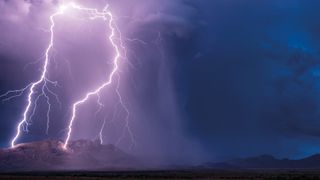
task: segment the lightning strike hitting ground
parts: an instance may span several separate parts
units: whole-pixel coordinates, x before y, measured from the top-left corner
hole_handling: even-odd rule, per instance
[[[16,142],[20,135],[22,129],[27,131],[29,123],[28,116],[33,105],[33,109],[30,118],[31,120],[34,115],[37,107],[38,100],[44,96],[48,105],[46,134],[48,134],[50,121],[49,120],[51,107],[49,94],[55,97],[58,103],[61,104],[56,94],[48,88],[48,83],[56,85],[56,82],[50,81],[47,77],[48,67],[50,60],[50,53],[53,49],[54,43],[54,37],[55,17],[64,14],[68,8],[75,9],[88,14],[91,20],[97,19],[101,19],[106,22],[108,29],[109,27],[110,33],[108,39],[114,50],[115,54],[113,61],[113,67],[105,82],[91,91],[90,91],[81,99],[75,102],[72,107],[71,117],[69,121],[68,130],[63,148],[67,149],[72,132],[72,128],[76,117],[79,106],[85,103],[91,96],[97,96],[97,102],[99,106],[97,113],[104,107],[100,99],[100,92],[107,86],[113,83],[116,73],[119,77],[117,82],[116,93],[119,99],[120,106],[122,106],[126,113],[124,130],[126,129],[131,138],[132,144],[134,144],[134,139],[130,128],[128,119],[129,117],[129,111],[122,99],[119,90],[120,77],[118,72],[120,59],[122,58],[121,51],[122,50],[127,54],[122,42],[121,34],[114,22],[114,18],[112,14],[108,9],[108,5],[101,11],[91,8],[82,7],[72,2],[70,3],[61,5],[57,11],[50,16],[51,27],[50,25],[50,41],[45,53],[45,60],[40,78],[36,82],[31,83],[21,90],[12,90],[0,96],[0,98],[7,97],[5,100],[9,100],[15,97],[21,96],[28,88],[29,90],[27,101],[28,102],[24,110],[22,119],[16,127],[16,134],[11,141],[11,147],[15,146]],[[102,132],[105,126],[105,119],[100,130],[99,135],[101,143],[103,142],[102,136]],[[34,99],[34,95],[37,93],[35,89],[41,86],[42,93]],[[124,138],[125,132],[123,131],[118,143]],[[8,97],[11,94],[15,95]],[[119,40],[118,44],[116,40]]]
[[[30,90],[29,91],[27,99],[27,104],[24,110],[22,119],[18,124],[16,128],[16,134],[11,141],[11,147],[14,147],[17,140],[20,135],[21,131],[22,128],[27,131],[28,131],[28,125],[31,123],[28,119],[28,115],[30,111],[31,107],[33,103],[33,97],[36,92],[36,88],[40,85],[42,85],[41,90],[42,93],[36,98],[36,103],[38,99],[38,98],[42,96],[45,96],[47,104],[48,104],[47,119],[47,124],[46,133],[48,133],[49,125],[49,117],[51,106],[49,99],[48,93],[50,93],[57,97],[48,87],[48,83],[56,83],[49,80],[47,77],[48,68],[50,57],[49,53],[53,47],[54,36],[54,32],[53,30],[55,26],[54,19],[56,15],[62,14],[62,10],[60,10],[50,16],[50,20],[51,24],[50,29],[50,41],[48,46],[46,50],[45,51],[45,60],[40,78],[36,81],[27,85],[25,88],[18,90],[13,90],[9,91],[1,96],[0,97],[6,97],[12,93],[16,94],[5,99],[4,100],[4,101],[9,100],[15,97],[21,96],[28,88]],[[36,104],[35,107],[36,109]]]
[[[105,7],[102,12],[98,12],[98,10],[96,9],[82,8],[82,7],[71,4],[72,7],[81,10],[87,11],[92,15],[91,19],[101,18],[105,21],[108,21],[108,26],[111,32],[111,33],[108,38],[111,44],[115,51],[115,56],[113,60],[113,68],[106,82],[105,82],[101,85],[92,91],[87,93],[84,98],[74,103],[72,109],[72,114],[68,128],[69,128],[65,142],[63,147],[66,149],[71,136],[73,123],[76,117],[77,108],[82,104],[86,102],[90,97],[94,95],[98,96],[98,100],[99,98],[99,94],[102,89],[109,85],[113,82],[113,79],[117,72],[119,68],[119,61],[121,57],[120,48],[122,42],[121,41],[119,46],[114,39],[116,35],[117,31],[115,26],[114,25],[114,21],[113,16],[111,12],[107,10],[108,6]],[[121,97],[120,100],[122,102]]]

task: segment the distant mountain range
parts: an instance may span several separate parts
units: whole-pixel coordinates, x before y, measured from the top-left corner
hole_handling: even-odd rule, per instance
[[[133,170],[145,170],[166,169],[170,170],[187,169],[191,167],[178,167],[168,166],[152,166],[150,162],[148,167],[144,161],[144,163],[135,157],[124,152],[112,145],[102,145],[98,142],[86,140],[71,141],[67,150],[63,149],[63,142],[58,140],[46,140],[42,141],[19,144],[14,148],[0,149],[0,172],[19,171],[71,171],[75,170],[96,171]],[[227,161],[215,163],[206,163],[200,166],[190,168],[193,170],[232,170],[255,169],[316,169],[320,170],[320,154],[315,154],[315,155],[305,158],[297,160],[283,159],[277,159],[269,155],[263,155],[255,157],[240,159],[235,159]]]
[[[320,154],[316,154],[305,158],[296,160],[284,159],[277,159],[272,156],[268,155],[263,155],[255,157],[246,158],[240,159],[235,159],[228,161],[216,163],[208,163],[204,164],[201,166],[199,166],[199,168],[206,169],[320,169]]]
[[[66,171],[71,170],[92,170],[107,169],[111,170],[124,169],[131,169],[140,165],[137,159],[130,155],[123,152],[119,149],[112,145],[101,145],[100,143],[86,140],[81,140],[70,142],[68,150],[63,149],[63,142],[58,140],[46,140],[42,141],[20,144],[13,148],[4,149],[0,150],[0,171],[24,171],[35,170],[39,171],[52,170],[62,170]]]

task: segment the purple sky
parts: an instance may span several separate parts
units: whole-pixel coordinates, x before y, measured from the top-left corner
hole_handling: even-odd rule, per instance
[[[116,18],[116,22],[124,38],[125,45],[128,50],[128,59],[121,59],[121,80],[119,89],[130,112],[129,121],[137,144],[131,153],[151,157],[155,160],[180,160],[193,161],[198,159],[196,152],[200,150],[198,145],[184,135],[181,124],[183,114],[177,104],[177,98],[172,79],[172,68],[175,56],[166,47],[166,37],[172,35],[181,38],[187,38],[195,28],[189,18],[195,15],[196,9],[179,1],[160,1],[122,0],[120,1],[108,1],[111,10]],[[89,90],[101,83],[105,78],[106,72],[110,72],[112,58],[114,54],[113,50],[106,40],[107,29],[102,21],[90,21],[78,12],[70,10],[64,15],[56,19],[55,38],[54,50],[49,68],[49,79],[59,82],[60,86],[52,89],[58,94],[62,101],[62,109],[53,101],[49,135],[44,135],[45,123],[45,102],[40,100],[39,107],[31,125],[29,134],[24,134],[19,142],[55,137],[64,139],[66,126],[70,116],[71,103],[81,97]],[[39,77],[40,71],[43,64],[43,58],[41,58],[48,43],[49,37],[47,30],[49,26],[49,15],[56,10],[61,2],[55,0],[31,1],[14,0],[6,1],[0,0],[0,54],[3,58],[0,69],[1,82],[5,87],[1,88],[1,92],[11,89],[20,88]],[[113,87],[103,90],[102,97],[105,107],[99,115],[94,115],[97,110],[96,98],[92,98],[87,104],[80,107],[71,139],[96,139],[103,119],[106,115],[109,121],[114,115],[114,123],[108,124],[104,132],[105,143],[115,143],[121,135],[125,116],[123,109],[116,105],[118,100]],[[7,103],[7,107],[12,106],[19,115],[22,111],[25,103],[25,95]],[[22,118],[18,115],[5,118],[11,124],[6,137],[14,135],[14,125]],[[90,7],[103,8],[106,1],[85,1],[76,1],[76,2]],[[127,133],[126,138],[118,145],[127,152],[131,142]],[[125,39],[142,39],[146,44]]]
[[[319,152],[320,136],[320,85],[319,81],[320,63],[320,20],[318,22],[320,2],[316,0],[213,0],[84,0],[76,2],[92,7],[103,8],[105,4],[109,3],[127,48],[128,58],[121,61],[121,81],[119,89],[130,111],[130,122],[137,144],[132,153],[167,162],[203,161],[270,154],[280,158],[301,158]],[[55,107],[52,111],[49,135],[45,135],[45,103],[42,101],[28,133],[24,135],[19,142],[56,138],[64,139],[72,102],[104,79],[106,72],[110,72],[110,61],[113,54],[109,44],[105,41],[105,25],[99,21],[88,21],[82,13],[70,10],[65,16],[57,18],[55,49],[50,66],[50,79],[59,81],[60,86],[52,89],[58,94],[63,102],[61,110],[53,101]],[[0,93],[4,93],[8,90],[20,88],[39,77],[43,59],[39,59],[48,43],[48,39],[49,15],[54,12],[61,2],[45,0],[0,0]],[[76,139],[80,138],[95,139],[104,114],[110,119],[117,112],[113,126],[109,125],[104,134],[107,144],[115,142],[123,125],[124,111],[115,106],[116,98],[113,86],[103,92],[102,98],[106,107],[100,115],[94,116],[98,106],[93,97],[87,105],[81,106],[72,137]],[[25,95],[10,102],[0,103],[0,145],[6,148],[9,144],[9,140],[15,133],[14,127],[20,118],[25,102]],[[130,142],[127,137],[119,146],[123,149],[129,151]],[[129,40],[127,38],[144,40],[145,44]]]

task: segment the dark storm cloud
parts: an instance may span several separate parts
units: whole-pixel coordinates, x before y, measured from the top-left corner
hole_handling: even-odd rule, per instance
[[[304,156],[317,150],[319,140],[313,136],[318,137],[319,127],[319,47],[318,34],[315,30],[320,24],[314,20],[319,14],[314,10],[319,7],[318,1],[253,1],[249,0],[243,1],[232,1],[199,1],[199,5],[202,5],[202,12],[206,18],[207,27],[199,31],[201,38],[194,53],[198,52],[196,58],[187,65],[188,72],[185,73],[187,80],[187,103],[186,108],[191,119],[190,124],[190,131],[201,135],[201,139],[218,154],[241,156],[268,153],[283,157],[293,157]]]
[[[138,141],[136,152],[148,156],[156,156],[160,159],[185,162],[183,156],[197,161],[203,157],[220,159],[235,156],[248,156],[260,154],[271,154],[281,157],[300,157],[319,151],[320,121],[319,107],[320,93],[319,34],[320,24],[318,11],[320,4],[317,0],[290,0],[268,1],[245,0],[241,1],[233,0],[212,1],[208,0],[187,1],[183,0],[167,0],[163,1],[151,0],[120,0],[109,2],[118,18],[119,27],[127,37],[133,38],[137,37],[147,42],[148,46],[131,41],[125,42],[130,51],[129,60],[136,68],[125,70],[121,82],[121,90],[125,95],[132,112],[132,125]],[[0,1],[0,22],[1,26],[0,41],[1,62],[0,71],[1,92],[14,87],[19,87],[35,76],[39,67],[29,67],[22,78],[8,75],[18,73],[25,64],[32,61],[40,56],[47,39],[43,28],[48,27],[47,17],[59,1],[16,1]],[[80,26],[64,24],[67,34],[61,35],[61,45],[59,51],[68,57],[74,58],[75,47],[97,53],[102,49],[94,51],[95,46],[89,49],[93,44],[89,40],[85,46],[72,40],[85,40],[86,29]],[[11,111],[16,112],[20,105],[17,101],[12,107],[0,108],[6,119],[7,128],[16,117],[11,116]],[[78,125],[79,131],[76,137],[90,136],[93,132],[84,133],[84,129],[91,125],[85,120],[92,118],[85,115]],[[84,80],[90,85],[95,82],[100,65],[89,70],[93,77],[78,76],[78,80]],[[80,60],[76,70],[71,68],[71,72],[81,74],[89,65]],[[66,109],[72,99],[69,94],[73,89],[71,85],[62,95],[66,99]],[[80,3],[101,7],[105,1],[84,1]],[[62,120],[56,130],[61,138]],[[60,73],[63,78],[68,77],[64,68]],[[87,88],[78,84],[75,76],[75,87]],[[90,37],[98,39],[101,31]],[[206,153],[199,148],[199,143],[205,147]],[[12,47],[18,47],[22,51],[17,53]],[[83,54],[76,54],[79,60],[83,58]],[[100,55],[93,55],[86,58],[96,58]],[[76,28],[81,37],[71,29]],[[67,86],[71,78],[64,82]],[[18,68],[12,67],[14,61]],[[59,119],[68,117],[67,113]]]

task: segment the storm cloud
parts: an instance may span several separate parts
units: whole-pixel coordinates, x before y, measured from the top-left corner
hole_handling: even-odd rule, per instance
[[[180,39],[190,38],[197,27],[195,23],[197,8],[181,1],[165,1],[160,3],[156,1],[115,1],[108,2],[116,19],[118,27],[122,34],[127,51],[127,57],[121,65],[121,75],[114,80],[120,82],[119,90],[130,112],[129,121],[135,140],[134,149],[130,148],[131,140],[125,128],[125,110],[119,105],[114,85],[104,92],[101,98],[104,102],[104,109],[96,114],[98,107],[95,97],[81,108],[75,124],[72,139],[96,139],[104,118],[108,120],[104,133],[105,143],[117,144],[121,148],[131,153],[151,159],[156,163],[164,163],[173,162],[177,164],[187,162],[196,162],[203,156],[201,146],[185,133],[183,129],[183,114],[173,82],[175,74],[173,68],[176,63],[176,54],[170,52],[167,41],[173,37]],[[110,71],[111,60],[114,54],[110,46],[105,39],[105,32],[108,31],[103,22],[86,20],[77,17],[83,15],[71,10],[68,15],[56,18],[54,53],[50,62],[49,75],[50,80],[59,81],[59,87],[52,87],[62,100],[62,105],[59,109],[57,101],[51,104],[57,108],[52,108],[49,134],[44,133],[46,122],[46,106],[45,101],[40,101],[29,132],[21,137],[20,142],[37,140],[47,138],[64,138],[69,117],[72,103],[105,79],[105,71]],[[40,72],[43,58],[43,53],[48,41],[49,16],[58,8],[62,1],[1,1],[1,12],[4,16],[0,19],[1,29],[1,92],[11,89],[24,87],[27,83],[37,78]],[[2,133],[2,142],[4,146],[15,132],[15,126],[25,103],[23,97],[10,102],[6,102],[1,106],[3,121],[8,130]],[[85,1],[76,1],[83,5],[102,9],[106,5],[105,1]],[[124,137],[119,143],[119,137],[123,136],[125,131]],[[105,62],[106,57],[109,62]]]
[[[319,51],[320,43],[318,14],[320,3],[315,0],[282,0],[278,1],[232,0],[211,1],[201,0],[192,1],[184,0],[146,0],[88,1],[76,1],[87,6],[102,8],[107,1],[116,17],[117,24],[123,35],[128,57],[121,65],[121,77],[120,90],[130,111],[130,123],[136,139],[136,145],[132,152],[158,161],[179,163],[214,160],[263,154],[271,154],[279,157],[300,158],[319,151],[320,126],[319,121]],[[72,102],[82,96],[84,92],[103,80],[105,72],[110,68],[105,62],[105,58],[109,59],[113,56],[109,46],[102,38],[105,31],[102,22],[90,22],[78,18],[77,12],[71,12],[66,17],[57,19],[57,42],[55,57],[50,67],[50,77],[62,84],[56,90],[63,100],[63,108],[53,110],[52,127],[48,136],[43,133],[43,114],[38,114],[30,133],[20,140],[27,141],[48,138],[63,138],[65,134],[66,121],[70,115],[70,106]],[[9,1],[1,0],[0,5],[0,92],[22,87],[36,78],[41,67],[41,60],[36,63],[24,66],[40,58],[48,41],[48,16],[63,2],[55,0],[48,1]],[[97,108],[94,97],[88,105],[83,106],[73,135],[74,139],[85,138],[94,139],[105,115],[92,116]],[[19,118],[24,104],[22,97],[10,102],[6,102],[0,106],[1,119],[4,130],[1,131],[1,144],[6,147],[9,138],[14,134],[14,126]],[[117,112],[115,127],[110,126],[104,131],[108,143],[114,143],[119,135],[125,112],[113,104],[117,101],[112,90],[105,90],[103,98],[106,104],[108,119],[112,119],[112,112]],[[129,138],[120,143],[121,148],[128,150]]]

